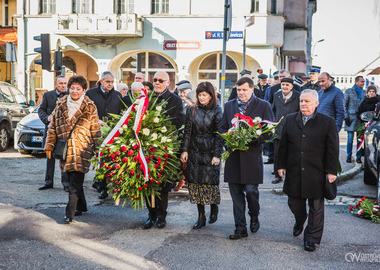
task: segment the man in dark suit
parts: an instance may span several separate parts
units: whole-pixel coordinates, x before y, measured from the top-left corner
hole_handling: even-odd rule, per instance
[[[106,71],[101,74],[101,77],[98,86],[87,91],[86,94],[96,105],[101,125],[106,125],[105,121],[109,116],[109,114],[120,114],[124,107],[122,101],[122,94],[114,89],[114,76],[110,71]],[[99,183],[94,183],[93,187],[97,188],[100,193],[99,198],[104,199],[108,197],[106,179],[99,179],[102,181]]]
[[[155,73],[153,82],[154,88],[155,93],[158,98],[157,103],[161,102],[162,100],[166,100],[167,102],[165,109],[167,110],[167,114],[170,116],[172,124],[178,129],[184,124],[184,116],[183,111],[182,102],[181,98],[177,95],[171,92],[168,87],[170,83],[169,76],[166,72],[160,71]],[[161,184],[160,198],[156,197],[156,207],[154,208],[150,207],[147,203],[147,207],[149,211],[149,216],[146,222],[142,225],[141,229],[149,229],[155,225],[158,228],[164,228],[166,225],[166,219],[168,203],[168,194],[172,186],[172,183],[167,182]]]
[[[266,134],[253,141],[247,151],[233,151],[225,163],[224,181],[229,183],[229,188],[233,203],[233,209],[235,224],[235,232],[228,237],[233,240],[248,236],[246,220],[245,215],[246,199],[248,203],[249,214],[251,218],[250,225],[251,232],[254,233],[258,231],[260,224],[258,219],[260,207],[259,202],[259,194],[258,185],[263,183],[263,172],[262,145],[268,137]],[[252,118],[259,117],[264,120],[268,120],[272,121],[273,117],[272,111],[269,103],[253,95],[254,87],[253,81],[250,78],[244,77],[237,81],[237,89],[238,97],[226,103],[224,109],[221,127],[221,133],[227,132],[232,126],[231,121],[236,113],[243,114]]]
[[[277,164],[278,172],[281,177],[285,176],[284,191],[288,196],[288,204],[295,217],[295,224],[293,228],[293,235],[297,236],[302,233],[304,223],[308,217],[308,223],[304,233],[304,249],[307,251],[315,251],[315,244],[320,244],[323,232],[324,220],[324,183],[327,179],[330,183],[336,180],[339,158],[339,140],[336,125],[334,119],[317,111],[318,101],[318,93],[314,90],[303,90],[300,96],[300,112],[294,113],[287,116],[284,124],[279,146]],[[306,200],[308,200],[309,210],[309,215],[307,214],[306,205]]]
[[[268,80],[268,76],[265,74],[260,74],[258,77],[258,85],[257,83],[258,89],[259,91],[254,93],[256,96],[262,99],[264,99],[265,94],[268,87],[269,87]]]
[[[306,83],[306,84],[302,86],[302,90],[309,89],[316,90],[317,92],[321,90],[321,86],[319,84],[318,78],[320,74],[321,67],[317,66],[312,66],[310,69],[309,73],[310,77],[310,81]]]
[[[56,101],[60,98],[67,94],[68,94],[67,89],[67,80],[64,76],[60,75],[55,78],[55,89],[44,93],[42,102],[40,105],[38,112],[39,117],[45,125],[45,131],[43,139],[43,146],[45,143],[49,122],[49,116],[53,111],[56,105]],[[53,188],[54,178],[55,165],[55,161],[54,157],[49,159],[47,156],[47,164],[45,178],[45,184],[38,189],[43,190]],[[61,175],[61,181],[63,185],[64,190],[68,192],[69,182],[67,174],[62,172]]]

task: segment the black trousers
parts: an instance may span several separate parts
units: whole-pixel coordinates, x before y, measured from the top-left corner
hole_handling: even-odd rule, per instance
[[[245,213],[246,205],[247,200],[249,212],[248,213],[252,219],[257,219],[259,215],[260,208],[259,201],[259,194],[258,185],[248,184],[239,184],[229,183],[229,188],[233,203],[233,210],[235,225],[237,231],[247,231],[247,226]]]
[[[160,197],[159,199],[156,195],[155,200],[155,209],[150,206],[149,206],[146,198],[146,204],[149,211],[149,218],[153,220],[159,219],[164,220],[165,220],[167,215],[168,199],[168,194],[171,189],[172,185],[172,182],[168,182],[164,184],[160,193]]]
[[[67,172],[70,183],[69,188],[69,199],[68,203],[66,207],[66,217],[73,218],[74,218],[75,210],[82,211],[87,211],[87,206],[84,194],[83,187],[84,180],[85,174],[81,172],[72,171],[72,172]]]
[[[309,210],[309,214],[308,218],[307,225],[304,231],[304,240],[312,241],[317,244],[320,244],[323,232],[324,222],[324,198],[319,199],[308,199]],[[299,224],[303,222],[307,217],[306,203],[306,199],[293,198],[289,197],[288,202],[290,209],[294,215],[297,223]]]
[[[48,157],[47,159],[47,163],[45,178],[45,184],[48,185],[53,185],[54,181],[55,163],[55,159],[53,158],[49,159]],[[63,186],[69,186],[69,181],[67,173],[63,172],[61,172],[61,181]]]

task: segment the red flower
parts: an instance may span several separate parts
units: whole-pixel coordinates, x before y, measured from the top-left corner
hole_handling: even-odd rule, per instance
[[[142,188],[143,187],[138,187],[138,191],[139,189],[141,192]]]
[[[130,174],[133,175],[135,174],[135,171],[134,170],[130,170]]]
[[[159,179],[161,177],[163,176],[160,174],[158,174]]]
[[[364,196],[360,199],[363,200],[368,198]]]
[[[110,148],[107,148],[107,151],[110,152]]]
[[[113,193],[116,193],[116,191],[117,190],[113,189]]]
[[[151,177],[150,182],[154,182],[155,181],[153,177],[152,179]]]
[[[118,164],[116,164],[115,167],[115,169],[120,169],[120,165]]]
[[[155,166],[154,166],[156,169],[159,168],[159,164],[155,164]]]
[[[165,148],[166,152],[168,148],[167,147],[166,145]]]
[[[134,151],[133,150],[129,150],[127,153],[128,156],[130,156],[134,154]]]
[[[126,157],[125,157],[121,160],[125,163],[129,162],[128,161],[128,158]]]
[[[136,177],[139,178],[142,176],[139,174],[137,174]]]
[[[160,185],[160,182],[158,180],[157,185]]]
[[[120,155],[120,151],[117,151],[116,150],[115,155],[119,156],[117,155]]]
[[[131,111],[133,112],[137,112],[136,111],[135,107],[132,107]]]
[[[354,208],[352,205],[350,208],[350,210],[351,212]]]
[[[153,160],[155,158],[152,156],[150,156],[150,159]]]
[[[134,162],[138,161],[138,157],[136,155],[133,159]]]
[[[260,124],[258,124],[259,128],[262,128],[262,125]]]
[[[116,155],[112,154],[110,155],[113,160],[115,157],[115,156]]]
[[[163,165],[163,167],[166,167],[167,165],[166,161]]]
[[[150,170],[152,169],[148,168],[148,172],[152,171]]]
[[[165,156],[166,158],[169,157],[169,154],[165,153]]]
[[[131,198],[135,198],[135,195],[132,195]]]
[[[124,145],[122,145],[121,148],[122,151],[125,152],[127,151],[127,147]]]
[[[120,182],[118,181],[115,183],[118,185],[120,185]]]
[[[134,150],[138,149],[138,145],[134,144],[136,145],[132,145],[134,146],[132,147]]]
[[[100,158],[103,154],[103,152],[100,152]]]
[[[154,152],[156,149],[154,147],[150,147],[149,150],[150,152]]]
[[[146,188],[148,187],[148,184],[144,184],[143,187]]]
[[[142,166],[140,166],[140,170],[143,171],[144,171],[144,167]]]
[[[374,200],[375,205],[376,204],[379,204],[378,200]]]
[[[161,164],[161,158],[159,156],[157,159],[157,164]]]

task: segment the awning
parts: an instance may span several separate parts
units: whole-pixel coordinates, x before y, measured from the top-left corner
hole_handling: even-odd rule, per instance
[[[12,42],[16,44],[17,46],[17,29],[13,27],[9,27],[11,28],[0,28],[0,44],[5,45],[7,41],[8,42]]]

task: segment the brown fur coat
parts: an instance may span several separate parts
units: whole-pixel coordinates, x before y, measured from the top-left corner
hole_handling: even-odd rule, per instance
[[[90,164],[89,159],[93,156],[95,148],[101,135],[99,120],[96,106],[86,95],[80,107],[80,108],[69,121],[68,115],[67,96],[58,100],[55,108],[52,114],[51,120],[48,131],[45,147],[45,151],[53,151],[57,139],[66,139],[79,116],[81,118],[73,131],[68,143],[68,148],[67,157],[65,162],[60,161],[60,168],[63,172],[76,171],[86,173],[89,171]]]

